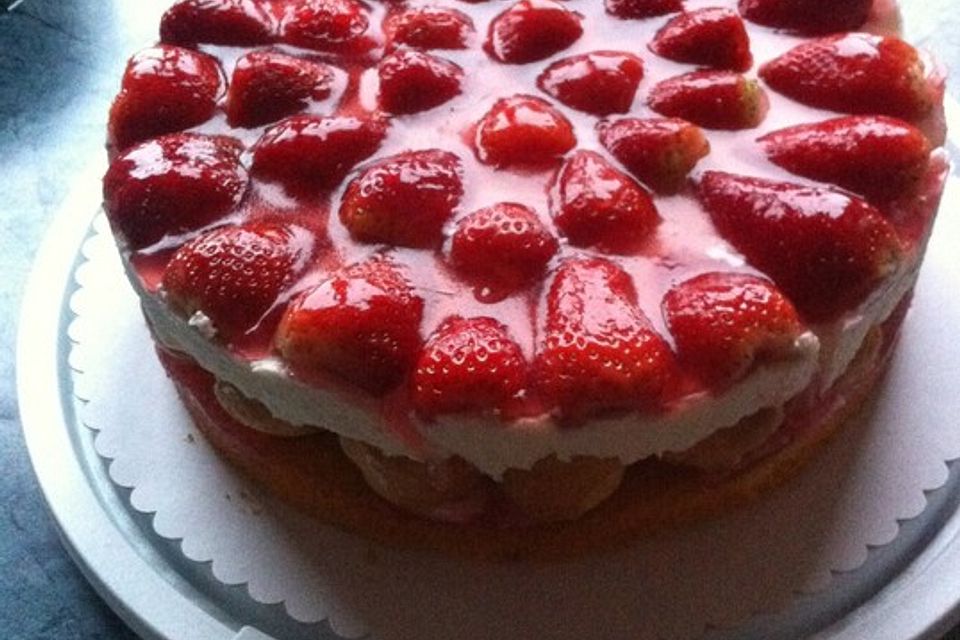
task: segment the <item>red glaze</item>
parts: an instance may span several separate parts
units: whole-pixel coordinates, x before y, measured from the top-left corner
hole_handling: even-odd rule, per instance
[[[858,33],[833,36],[804,43],[762,66],[759,71],[761,78],[774,90],[807,105],[846,113],[887,115],[909,120],[921,118],[930,112],[935,97],[925,75],[924,65],[913,47],[897,38]]]
[[[883,116],[850,116],[807,125],[799,125],[765,135],[759,139],[767,155],[774,163],[800,176],[835,184],[878,202],[915,192],[929,165],[931,148],[927,139],[919,129],[903,121]]]
[[[659,114],[670,117],[682,118],[706,128],[731,130],[754,128],[762,122],[768,110],[768,101],[764,91],[757,82],[729,71],[697,71],[665,80],[654,86],[648,98],[648,106]]]
[[[739,0],[738,7],[741,15],[748,20],[762,25],[779,28],[810,35],[857,30],[867,21],[874,0]]]
[[[489,55],[497,61],[513,64],[521,64],[541,60],[567,48],[580,38],[583,32],[579,15],[566,9],[562,4],[551,0],[520,0],[495,18],[490,24],[485,49]]]
[[[133,147],[113,160],[103,182],[104,207],[113,229],[134,249],[145,248],[158,242],[167,236],[176,236],[217,222],[239,204],[247,186],[247,174],[239,161],[240,144],[232,138],[185,133],[168,135]]]
[[[681,14],[671,19],[657,33],[649,48],[658,55],[671,60],[708,67],[743,72],[752,67],[749,39],[742,20],[734,11],[721,8],[707,8]]]
[[[598,51],[564,58],[550,65],[538,78],[538,87],[545,92],[569,107],[599,116],[629,111],[643,74],[643,61],[632,54],[610,51]]]
[[[477,153],[481,162],[501,167],[518,166],[539,166],[551,164],[577,144],[571,123],[563,114],[544,100],[529,95],[518,95],[498,100],[481,120],[476,132]]]
[[[602,145],[637,178],[656,191],[669,194],[679,191],[686,183],[688,175],[698,162],[710,152],[710,145],[700,128],[684,120],[657,118],[650,119],[624,118],[600,125],[599,137]]]
[[[556,225],[573,246],[596,247],[606,252],[627,253],[637,250],[651,235],[660,221],[660,217],[650,195],[630,177],[619,170],[597,152],[579,151],[569,157],[557,173],[551,193],[551,211]]]
[[[604,0],[605,9],[610,14],[619,18],[632,19],[645,19],[683,10],[682,0]]]
[[[236,127],[255,127],[273,122],[302,110],[312,101],[320,101],[330,97],[334,76],[332,70],[327,65],[275,51],[255,51],[245,55],[238,60],[232,76],[227,96],[226,109],[229,125]]]
[[[454,63],[429,54],[414,50],[399,50],[384,57],[378,66],[379,86],[379,105],[385,111],[396,114],[409,114],[427,110],[441,105],[460,93],[463,74],[462,69]]]
[[[472,19],[462,12],[454,9],[429,6],[425,7],[402,9],[393,9],[386,19],[383,27],[387,37],[388,46],[401,45],[425,50],[436,49],[456,50],[466,48],[468,39],[475,33]]]
[[[468,411],[498,411],[522,392],[527,382],[527,364],[519,347],[511,338],[507,327],[492,318],[480,317],[466,319],[456,316],[446,320],[430,337],[420,355],[411,378],[411,388],[413,407],[426,417]]]
[[[701,275],[678,284],[669,291],[663,302],[663,313],[674,340],[680,361],[714,389],[722,389],[744,376],[757,361],[785,358],[792,354],[795,340],[805,330],[791,302],[771,282],[751,275],[714,272]]]
[[[883,277],[890,274],[902,257],[903,248],[894,229],[879,211],[861,199],[836,190],[738,176],[712,171],[704,174],[699,185],[700,198],[721,234],[755,266],[769,275],[790,298],[806,319],[812,322],[828,321],[860,304]]]
[[[223,86],[219,64],[215,58],[202,53],[169,45],[160,45],[140,51],[130,59],[126,67],[120,92],[115,99],[110,110],[108,129],[109,142],[119,151],[139,142],[163,134],[185,129],[203,123],[212,116]]]
[[[280,29],[282,42],[305,48],[353,55],[365,53],[375,46],[376,42],[366,34],[370,25],[369,17],[363,5],[356,0],[300,0],[285,7]]]
[[[261,0],[180,0],[164,13],[160,26],[160,37],[162,42],[183,45],[192,45],[200,43],[239,46],[266,44],[272,42],[276,36],[276,24]]]

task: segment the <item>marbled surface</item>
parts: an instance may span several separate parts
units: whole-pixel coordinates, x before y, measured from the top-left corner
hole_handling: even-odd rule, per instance
[[[92,591],[61,546],[29,464],[20,431],[14,379],[15,339],[22,290],[36,249],[50,221],[63,202],[72,177],[102,150],[105,116],[129,53],[155,39],[157,19],[168,0],[0,0],[0,267],[0,463],[4,472],[0,505],[0,637],[9,640],[127,639],[135,638]],[[949,66],[960,71],[960,4],[955,0],[904,0],[911,38],[936,53]],[[952,84],[951,93],[960,98],[960,83]],[[950,635],[960,640],[960,631]]]

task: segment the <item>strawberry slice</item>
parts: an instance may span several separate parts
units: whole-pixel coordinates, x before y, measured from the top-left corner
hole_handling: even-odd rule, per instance
[[[572,45],[583,33],[580,14],[572,12],[553,0],[521,0],[492,19],[484,47],[488,54],[498,61],[511,64],[522,64],[544,59]]]
[[[814,35],[859,30],[867,20],[874,0],[739,0],[738,6],[740,14],[748,20],[763,25],[787,30],[807,35]]]
[[[747,71],[752,65],[749,40],[743,21],[736,12],[722,8],[706,8],[681,14],[671,19],[659,30],[649,46],[653,52],[667,59],[709,67],[737,71]]]
[[[880,114],[911,120],[919,119],[930,112],[934,103],[934,90],[926,79],[924,66],[916,49],[898,38],[859,33],[850,33],[820,39],[804,43],[762,66],[758,72],[770,87],[784,95],[809,106],[856,114]]]
[[[571,108],[597,115],[629,112],[644,71],[642,60],[635,55],[613,51],[598,51],[565,58],[551,64],[538,78],[539,88]]]
[[[166,236],[175,236],[212,224],[235,208],[240,203],[247,186],[247,174],[239,160],[242,145],[233,138],[184,133],[165,136],[134,146],[113,160],[103,180],[104,207],[113,229],[126,240],[131,248],[138,249],[157,243]]]
[[[491,299],[499,298],[528,284],[543,272],[547,264],[558,249],[558,242],[544,226],[531,208],[515,203],[499,203],[492,206],[475,211],[459,221],[453,234],[450,252],[450,261],[458,271],[492,290],[485,297]]]
[[[570,259],[561,265],[547,291],[545,329],[534,363],[535,379],[542,398],[568,416],[578,416],[613,410],[639,409],[650,410],[661,406],[666,390],[674,378],[676,366],[670,348],[656,332],[636,302],[636,291],[629,275],[604,258]]]
[[[699,378],[716,389],[723,388],[743,377],[756,362],[788,358],[796,352],[795,345],[804,328],[792,304],[771,282],[752,275],[714,272],[701,275],[674,286],[663,299],[663,314],[674,339],[680,363],[697,374]]]
[[[268,129],[254,146],[252,172],[260,177],[281,182],[290,189],[311,191],[334,188],[341,182],[356,164],[376,153],[386,134],[386,126],[379,120],[346,116],[321,116],[302,114],[290,117]]]
[[[438,106],[448,101],[460,93],[463,71],[459,66],[449,61],[415,50],[399,50],[384,57],[378,65],[378,74],[380,83],[379,94],[379,103],[381,108],[388,112],[396,114],[409,114],[427,110]]]
[[[641,19],[659,16],[669,13],[683,11],[683,6],[681,0],[605,0],[604,5],[608,14],[625,19]]]
[[[591,151],[576,151],[559,169],[550,193],[551,209],[555,224],[574,246],[595,247],[608,252],[623,253],[634,251],[652,235],[660,220],[659,214],[649,194],[630,177],[616,168],[598,153]]]
[[[767,96],[757,81],[749,79],[737,73],[726,71],[697,71],[662,81],[653,88],[647,101],[650,108],[664,116],[682,118],[706,128],[732,130],[753,128],[759,125],[765,117],[769,106]]]
[[[931,146],[925,135],[917,128],[903,121],[883,116],[849,116],[818,123],[801,125],[770,133],[759,139],[768,157],[776,164],[798,175],[835,184],[878,202],[882,202],[913,193],[927,170],[930,158]]]
[[[119,151],[131,145],[156,136],[189,128],[203,123],[213,115],[217,100],[222,93],[223,83],[219,64],[213,56],[170,45],[159,45],[141,51],[132,57],[127,64],[120,91],[110,109],[108,129],[110,143]]]
[[[161,19],[160,36],[162,42],[183,45],[194,45],[199,43],[238,46],[247,46],[271,43],[275,37],[276,27],[269,13],[260,0],[180,0],[166,11]]]
[[[366,34],[369,27],[369,18],[363,5],[356,0],[301,0],[286,7],[280,26],[281,40],[288,44],[305,48],[347,54],[363,54],[375,46],[376,42]]]
[[[471,18],[459,10],[430,6],[391,12],[385,20],[383,27],[387,38],[388,46],[402,45],[420,49],[442,49],[453,50],[466,48],[467,40],[474,34],[474,26]]]
[[[163,287],[172,306],[188,318],[199,310],[210,319],[219,337],[231,344],[256,327],[280,300],[282,296],[304,271],[312,257],[315,243],[312,235],[302,228],[290,224],[258,222],[239,226],[221,227],[198,237],[180,248],[168,264],[163,275]]]
[[[542,99],[526,95],[518,95],[498,100],[480,121],[476,133],[476,145],[479,159],[484,163],[502,167],[511,166],[548,166],[576,145],[576,140],[571,123],[558,110]]]
[[[274,51],[254,51],[241,57],[235,66],[227,96],[226,109],[229,125],[236,127],[254,127],[270,123],[303,110],[310,100],[320,101],[330,97],[334,76],[332,70],[324,64]]]
[[[308,377],[333,374],[371,393],[382,394],[399,384],[415,361],[421,345],[419,331],[424,301],[414,294],[409,283],[398,267],[388,259],[378,257],[343,269],[328,280],[303,293],[290,304],[281,321],[276,338],[277,348],[296,373]]]
[[[475,410],[497,412],[524,389],[527,381],[527,365],[520,348],[510,336],[506,327],[495,319],[487,317],[465,318],[454,316],[444,321],[428,340],[416,363],[411,379],[413,408],[426,417]]]
[[[896,268],[902,258],[903,248],[895,230],[879,211],[861,199],[841,191],[711,171],[704,174],[699,185],[699,197],[720,233],[755,266],[769,275],[790,298],[805,318],[813,322],[829,321],[860,304],[875,287]]]
[[[675,193],[685,186],[688,175],[698,162],[710,152],[710,145],[700,128],[682,119],[650,119],[624,118],[601,125],[599,132],[601,144],[638,179],[657,192],[669,194]]]
[[[340,219],[353,238],[361,242],[380,243],[412,247],[434,247],[442,240],[442,227],[459,204],[463,194],[461,161],[453,152],[431,149],[403,153],[381,159],[366,169],[349,183],[339,209]]]

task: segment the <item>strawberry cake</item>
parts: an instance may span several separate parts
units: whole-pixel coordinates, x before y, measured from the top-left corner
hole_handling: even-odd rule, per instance
[[[383,542],[490,558],[558,557],[626,543],[640,535],[721,513],[787,479],[872,394],[906,315],[947,173],[941,71],[931,59],[897,37],[897,8],[886,0],[183,0],[162,15],[159,43],[131,57],[109,115],[105,210],[163,364],[197,426],[218,452],[275,495],[320,519]]]

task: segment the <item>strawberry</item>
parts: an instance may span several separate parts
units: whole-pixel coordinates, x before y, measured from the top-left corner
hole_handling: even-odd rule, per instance
[[[290,304],[283,316],[276,337],[277,348],[296,373],[307,376],[333,374],[369,392],[380,395],[397,386],[415,361],[421,345],[419,330],[423,309],[423,300],[414,294],[408,281],[397,266],[387,258],[378,257],[343,269],[324,282],[303,293]]]
[[[212,224],[235,208],[239,204],[247,186],[247,174],[239,160],[242,147],[238,141],[225,137],[183,133],[164,136],[133,147],[114,159],[103,179],[104,208],[114,230],[124,237],[131,248],[140,249],[156,243],[166,236],[174,236]]]
[[[519,289],[541,274],[549,261],[558,249],[558,242],[540,221],[535,212],[524,205],[513,203],[500,203],[475,211],[459,221],[453,234],[450,251],[450,261],[459,272],[496,290],[494,297]]]
[[[645,19],[683,10],[682,0],[604,0],[605,8],[608,13],[617,17],[627,19]]]
[[[353,238],[361,242],[382,243],[413,247],[433,247],[439,244],[442,236],[442,228],[458,205],[463,194],[461,162],[455,154],[437,149],[403,152],[381,159],[365,169],[349,183],[339,209],[340,219]]]
[[[304,109],[310,100],[324,100],[330,96],[334,77],[332,70],[324,64],[274,51],[254,51],[241,57],[235,66],[227,96],[226,109],[229,125],[236,127],[254,127],[270,123]]]
[[[790,298],[805,318],[813,322],[829,321],[860,304],[882,279],[893,271],[902,257],[903,249],[895,230],[879,211],[861,199],[838,190],[787,183],[711,171],[704,174],[699,185],[700,199],[720,233],[755,266],[769,275]]]
[[[650,108],[664,116],[682,118],[709,129],[723,129],[730,130],[754,128],[762,122],[768,110],[768,98],[758,82],[729,71],[696,71],[662,81],[653,88],[648,98]]]
[[[598,51],[564,58],[550,65],[538,78],[538,85],[540,89],[572,108],[596,115],[627,112],[632,105],[637,88],[643,76],[643,62],[639,57],[626,53],[611,51]]]
[[[460,93],[463,71],[459,66],[449,61],[415,50],[398,50],[384,57],[379,63],[378,74],[380,83],[379,94],[379,103],[381,108],[388,112],[396,114],[409,114],[427,110],[443,104]]]
[[[480,121],[476,133],[476,143],[479,159],[484,163],[502,167],[519,165],[540,166],[551,164],[577,144],[572,125],[558,110],[542,99],[526,95],[517,95],[498,100]]]
[[[290,117],[268,129],[254,146],[252,171],[256,176],[279,181],[289,188],[311,190],[335,188],[357,164],[375,153],[386,135],[386,127],[380,120],[343,116],[320,116],[303,114]]]
[[[667,325],[674,339],[680,362],[698,375],[701,380],[716,388],[722,388],[743,377],[755,362],[768,358],[788,358],[795,350],[795,341],[804,330],[796,311],[788,299],[769,281],[752,275],[714,272],[701,275],[674,286],[665,296],[662,307]]]
[[[758,72],[770,87],[784,95],[809,106],[856,114],[880,114],[911,120],[919,119],[930,112],[934,103],[934,92],[926,78],[924,66],[916,49],[899,39],[862,33],[848,33],[824,38],[804,43],[762,66]]]
[[[752,66],[749,39],[742,20],[734,11],[722,8],[706,8],[681,14],[671,19],[657,33],[649,46],[654,53],[671,60],[719,69],[726,69],[734,71],[746,71]]]
[[[903,121],[883,116],[849,116],[812,124],[800,125],[767,134],[759,139],[768,157],[776,164],[798,175],[813,179],[832,183],[876,201],[883,202],[913,192],[926,172],[930,157],[931,146],[924,134],[917,128]]]
[[[314,249],[314,239],[306,230],[289,224],[260,222],[237,226],[221,227],[196,238],[179,248],[163,273],[163,287],[172,306],[188,318],[199,310],[210,319],[219,336],[227,342],[233,342],[254,328],[270,311],[308,265]]]
[[[512,64],[522,64],[544,59],[572,45],[583,33],[580,14],[569,11],[561,4],[552,0],[521,0],[491,20],[484,48],[490,56],[501,62]]]
[[[369,25],[369,18],[363,5],[356,0],[302,0],[287,6],[280,26],[281,40],[285,43],[304,48],[348,54],[364,54],[376,45],[375,41],[366,35]]]
[[[601,144],[638,179],[657,192],[669,194],[675,193],[684,187],[688,175],[698,162],[710,152],[710,145],[700,128],[682,119],[668,118],[641,119],[635,118],[624,118],[600,125],[599,134]]]
[[[427,417],[473,410],[497,410],[524,390],[527,379],[527,365],[520,348],[510,336],[506,327],[492,318],[486,317],[465,318],[453,316],[442,323],[428,340],[417,361],[411,379],[413,405],[418,412]]]
[[[825,34],[836,32],[857,31],[867,21],[874,0],[739,0],[739,12],[745,18],[758,24],[787,30],[807,35]]]
[[[108,126],[109,140],[116,149],[121,151],[131,145],[156,136],[189,128],[205,122],[213,115],[223,84],[219,64],[213,56],[170,45],[159,45],[141,51],[131,58],[126,67],[120,92],[111,106]]]
[[[469,16],[453,8],[429,7],[412,8],[391,12],[386,19],[383,26],[390,46],[401,45],[421,49],[462,49],[466,48],[468,38],[474,33],[474,25]]]
[[[260,0],[180,0],[164,13],[160,26],[160,38],[162,42],[183,45],[194,45],[198,43],[243,46],[266,44],[274,39],[276,27],[269,13]]]
[[[570,259],[560,266],[546,293],[546,315],[544,331],[533,366],[538,390],[542,399],[568,416],[576,416],[612,410],[640,409],[647,410],[661,406],[666,390],[674,379],[675,364],[671,350],[637,305],[634,285],[629,275],[604,258]]]
[[[550,199],[555,224],[574,246],[595,246],[605,251],[624,253],[635,250],[652,235],[661,218],[649,194],[630,177],[616,168],[601,155],[592,151],[577,151],[565,161],[555,177]]]

